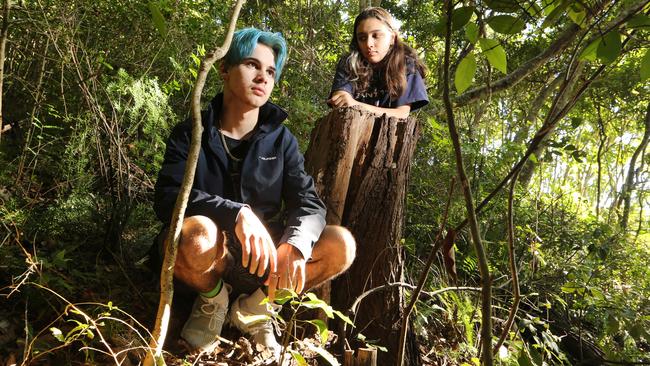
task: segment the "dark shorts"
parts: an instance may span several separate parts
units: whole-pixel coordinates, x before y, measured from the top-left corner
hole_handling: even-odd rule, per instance
[[[259,277],[249,273],[248,269],[243,267],[242,262],[242,246],[234,234],[226,231],[221,232],[225,235],[228,251],[226,258],[228,262],[226,271],[222,277],[223,281],[232,287],[231,298],[235,298],[241,294],[250,294],[262,286],[269,273],[268,267],[263,277]],[[162,259],[164,251],[164,242],[168,233],[168,228],[164,227],[155,238],[152,247],[149,252],[151,268],[159,276],[162,265]],[[273,240],[277,245],[282,235],[282,230],[269,230]],[[175,279],[175,287],[184,292],[191,292],[191,290]]]

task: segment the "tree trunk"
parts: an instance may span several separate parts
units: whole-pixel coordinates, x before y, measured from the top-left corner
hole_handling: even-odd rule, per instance
[[[237,0],[230,21],[225,38],[221,47],[216,48],[207,54],[201,62],[198,75],[193,89],[191,109],[193,123],[191,140],[182,183],[176,201],[169,230],[166,238],[166,242],[160,278],[160,296],[157,314],[154,328],[152,332],[148,351],[143,362],[144,366],[166,365],[162,354],[162,348],[165,342],[171,311],[171,303],[174,291],[173,282],[173,275],[182,224],[186,208],[193,182],[200,151],[202,128],[200,104],[201,94],[210,69],[214,63],[224,56],[230,47],[239,13],[245,0]]]
[[[548,147],[548,141],[553,135],[558,124],[554,122],[551,130],[543,141],[534,149],[533,153],[537,158],[537,160],[528,160],[522,169],[519,178],[519,182],[522,187],[526,188],[530,182],[536,168],[546,152]],[[576,67],[576,71],[568,82],[567,87],[557,92],[561,94],[558,101],[558,108],[556,108],[556,114],[564,108],[567,104],[571,103],[572,97],[577,93],[580,88],[576,83],[581,79],[584,68],[584,63],[580,62]],[[550,116],[552,122],[563,117],[559,115]]]
[[[624,205],[620,225],[623,230],[627,229],[629,219],[631,203],[631,198],[635,183],[634,184],[634,179],[637,159],[645,149],[650,141],[650,103],[648,103],[647,109],[644,121],[644,135],[639,145],[635,150],[629,162],[627,174],[620,198]]]
[[[403,276],[403,260],[401,242],[406,192],[412,155],[419,136],[419,126],[414,118],[399,119],[367,113],[355,107],[337,109],[318,121],[311,137],[310,145],[306,154],[306,169],[314,177],[316,188],[328,208],[327,219],[328,224],[340,224],[349,228],[357,240],[357,258],[349,270],[332,283],[331,304],[337,309],[348,309],[357,297],[367,290],[391,282],[400,282]],[[373,294],[364,299],[354,320],[357,331],[361,331],[370,340],[377,340],[377,344],[387,347],[389,352],[379,354],[378,365],[394,365],[398,347],[400,319],[402,315],[403,293],[399,288],[390,288],[382,292]],[[347,337],[350,343],[355,345],[354,337]]]
[[[2,27],[0,31],[0,139],[4,130],[3,125],[3,115],[2,110],[3,90],[4,68],[5,55],[6,43],[8,37],[9,21],[9,14],[11,5],[10,0],[3,0],[3,18]]]

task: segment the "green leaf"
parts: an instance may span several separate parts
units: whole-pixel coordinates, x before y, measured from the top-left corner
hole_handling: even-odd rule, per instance
[[[148,6],[151,13],[152,21],[155,27],[161,36],[165,38],[167,34],[167,27],[165,19],[161,12],[159,7],[157,3],[153,2],[149,2]]]
[[[569,10],[568,14],[569,18],[582,28],[586,27],[585,21],[586,17],[586,12],[583,8],[579,6],[578,9],[574,9],[573,5]]]
[[[468,23],[475,9],[473,6],[467,6],[465,7],[461,7],[453,10],[452,15],[452,31],[459,30]]]
[[[342,320],[348,324],[354,327],[354,324],[350,318],[341,312],[337,310],[332,311]]]
[[[559,1],[557,0],[542,0],[542,6],[543,14],[547,16],[559,5]]]
[[[317,329],[318,333],[320,336],[321,344],[324,344],[323,345],[327,342],[328,336],[328,329],[327,324],[323,321],[319,319],[315,319],[313,320],[309,320],[306,322],[313,324]]]
[[[476,69],[476,61],[473,53],[469,53],[459,64],[456,70],[454,80],[455,86],[459,95],[471,86]]]
[[[646,29],[650,28],[650,17],[644,14],[638,14],[634,16],[629,20],[628,20],[626,24],[628,28],[642,28]]]
[[[488,25],[496,32],[504,34],[515,34],[521,32],[525,27],[525,22],[520,18],[508,15],[498,15],[488,18],[487,21]]]
[[[605,300],[605,296],[603,292],[599,289],[595,287],[590,287],[589,289],[593,297],[598,300]]]
[[[452,14],[452,31],[460,30],[464,25],[468,23],[472,15],[475,8],[471,6],[466,7],[462,7],[454,10]],[[446,17],[442,17],[434,22],[432,29],[433,33],[439,36],[444,37],[446,34]]]
[[[542,9],[536,2],[525,2],[527,3],[523,4],[524,10],[526,13],[531,15],[534,17],[538,17],[542,15],[543,14]]]
[[[481,48],[487,58],[489,63],[494,67],[500,71],[505,74],[507,73],[507,62],[505,50],[503,48],[496,39],[492,39],[480,38],[479,43]]]
[[[385,353],[388,352],[388,349],[385,347],[378,345],[377,345],[372,346],[378,350],[378,351],[385,352]]]
[[[555,22],[566,10],[570,4],[570,2],[566,0],[563,0],[558,6],[554,8],[551,12],[546,18],[542,24],[542,28],[545,28],[549,26]]]
[[[648,49],[645,54],[641,61],[640,66],[640,77],[642,81],[646,80],[646,79],[650,78],[650,49]]]
[[[275,298],[274,302],[280,305],[283,305],[288,301],[294,298],[298,297],[298,296],[295,292],[285,289],[280,289],[276,291]]]
[[[564,293],[570,294],[576,292],[576,289],[577,291],[579,287],[573,282],[567,282],[561,287],[561,291]]]
[[[600,60],[605,64],[610,64],[616,60],[620,53],[622,48],[621,40],[620,35],[617,31],[611,31],[603,36],[601,42],[598,47],[597,51],[597,55]]]
[[[304,358],[301,354],[295,351],[291,350],[289,350],[289,352],[294,359],[295,359],[298,364],[298,366],[308,366],[308,364]]]
[[[333,308],[330,306],[322,300],[318,299],[316,300],[312,300],[299,303],[300,306],[311,309],[322,309],[330,319],[334,317]]]
[[[584,121],[584,118],[576,116],[571,118],[571,126],[574,130],[575,129],[581,125]]]
[[[446,34],[446,18],[443,17],[438,19],[433,23],[432,30],[433,34],[438,35],[436,36],[444,37]]]
[[[474,23],[468,23],[465,27],[465,34],[468,40],[473,44],[477,43],[479,30],[478,26]]]
[[[582,51],[578,58],[581,61],[587,60],[590,61],[595,61],[597,57],[597,50],[601,41],[601,38],[597,38]]]
[[[53,327],[51,327],[50,330],[52,334],[55,338],[61,342],[65,342],[65,339],[63,335],[61,330],[57,328]]]
[[[518,0],[485,0],[485,4],[491,9],[500,12],[511,13],[519,11],[521,9],[517,1]]]

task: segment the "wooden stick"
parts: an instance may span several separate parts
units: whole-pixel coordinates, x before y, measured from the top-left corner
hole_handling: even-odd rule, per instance
[[[161,290],[157,316],[152,338],[150,342],[150,349],[155,352],[148,352],[144,361],[144,366],[165,365],[162,355],[162,349],[166,335],[171,312],[171,304],[173,296],[173,272],[184,214],[192,186],[199,155],[201,143],[202,127],[200,105],[201,94],[209,71],[213,64],[224,56],[229,49],[238,17],[244,0],[238,0],[235,6],[224,42],[221,47],[216,48],[205,56],[201,63],[193,91],[191,108],[193,124],[192,135],[183,179],[176,202],[169,231],[165,243],[170,245],[165,245],[165,251],[161,274]]]

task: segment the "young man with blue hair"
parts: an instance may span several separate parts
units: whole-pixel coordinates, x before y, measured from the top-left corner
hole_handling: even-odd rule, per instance
[[[274,335],[270,317],[279,307],[272,302],[261,304],[267,293],[272,301],[276,289],[285,288],[299,292],[317,286],[343,272],[349,267],[355,256],[355,242],[350,232],[340,226],[325,226],[325,208],[315,191],[312,178],[306,174],[296,139],[282,123],[288,116],[280,107],[268,101],[275,84],[279,79],[286,57],[286,42],[280,34],[248,28],[236,32],[231,46],[222,63],[220,71],[223,82],[223,92],[214,98],[202,116],[204,130],[196,173],[183,224],[175,269],[175,278],[198,293],[189,318],[182,329],[181,336],[194,350],[210,352],[214,349],[227,315],[231,324],[252,337],[255,342],[267,346],[277,358],[281,349]],[[156,184],[154,210],[164,224],[169,222],[182,179],[190,142],[191,122],[187,121],[175,127],[168,141],[164,161]],[[164,229],[159,236],[158,244],[160,249],[166,233]]]

